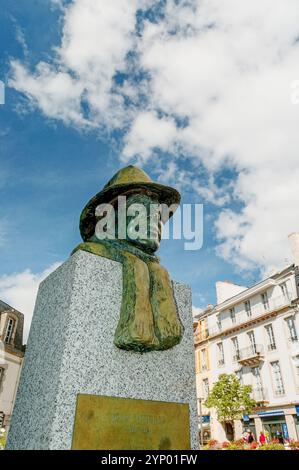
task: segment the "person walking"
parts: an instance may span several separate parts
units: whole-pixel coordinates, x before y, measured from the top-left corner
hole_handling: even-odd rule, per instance
[[[266,442],[266,437],[263,431],[260,432],[259,441],[260,445],[263,446]]]
[[[252,431],[249,431],[248,438],[247,442],[250,444],[254,441],[254,437]]]

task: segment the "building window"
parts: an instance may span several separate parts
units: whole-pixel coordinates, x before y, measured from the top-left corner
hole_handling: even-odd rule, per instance
[[[207,370],[207,362],[206,349],[202,349],[201,352],[201,370],[203,371]]]
[[[276,349],[276,345],[274,335],[272,324],[268,324],[270,325],[265,326],[265,328],[267,335],[267,347],[268,351],[271,351]]]
[[[205,399],[207,399],[209,395],[209,381],[206,377],[206,379],[203,379],[203,395]]]
[[[283,395],[285,393],[283,381],[279,362],[280,361],[276,361],[271,363],[272,374],[274,386],[274,394],[277,396]]]
[[[266,292],[262,294],[261,295],[262,301],[264,308],[265,311],[269,310],[269,301],[267,292]]]
[[[224,351],[222,342],[218,343],[217,342],[218,354],[218,366],[220,366],[224,365],[225,362],[224,357]]]
[[[247,333],[248,335],[248,336],[250,343],[251,352],[254,354],[258,353],[257,352],[255,337],[254,333],[255,332],[251,331]]]
[[[233,325],[234,324],[236,323],[235,309],[236,308],[232,308],[228,311],[230,312],[230,317]]]
[[[200,352],[201,351],[197,350],[195,352],[195,371],[197,375],[200,371]]]
[[[247,300],[246,302],[245,300],[244,306],[245,304],[245,309],[247,316],[247,317],[251,317],[252,315],[251,304],[249,300]]]
[[[239,348],[238,339],[239,338],[236,337],[232,338],[233,352],[233,362],[235,362],[239,360],[240,358]]]
[[[243,379],[243,371],[241,367],[240,369],[235,371],[235,376],[236,374],[237,378],[242,385]]]
[[[13,335],[15,325],[15,321],[13,318],[9,317],[8,319],[5,336],[4,337],[4,342],[8,344],[10,343]]]
[[[254,380],[254,387],[259,390],[263,389],[262,388],[262,383],[261,378],[260,369],[257,365],[257,367],[253,367],[252,370],[251,368]]]
[[[288,289],[287,282],[283,282],[285,283],[280,284],[280,287],[284,298],[288,300],[290,296],[289,295]]]
[[[298,389],[299,387],[299,355],[298,355],[294,357],[293,358],[293,362],[295,370],[296,381],[296,385]]]
[[[253,377],[253,397],[256,401],[260,402],[265,400],[266,399],[266,395],[265,390],[264,390],[262,381],[260,368],[257,366],[251,369]]]
[[[293,316],[291,316],[285,319],[286,322],[288,330],[288,337],[289,341],[294,342],[298,341],[297,333],[296,329],[295,320]]]
[[[220,315],[217,315],[217,326],[219,331],[223,330],[222,329],[222,325]]]

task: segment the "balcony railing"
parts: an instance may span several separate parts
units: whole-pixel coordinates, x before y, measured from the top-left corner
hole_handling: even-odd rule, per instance
[[[251,305],[251,313],[250,317],[245,310],[236,313],[234,322],[233,323],[230,317],[229,317],[224,320],[220,323],[213,325],[205,330],[200,332],[195,332],[195,342],[200,342],[205,340],[210,337],[215,336],[224,332],[230,329],[256,319],[270,313],[287,306],[291,304],[291,297],[282,295],[277,297],[272,298],[270,297],[267,304],[263,305],[262,301],[255,305]]]
[[[253,365],[257,363],[261,360],[262,360],[264,355],[264,351],[263,346],[258,344],[259,345],[256,345],[244,348],[239,350],[239,357],[238,361],[243,364],[246,365]]]
[[[269,402],[267,389],[263,388],[264,387],[260,387],[258,388],[254,388],[252,392],[252,398],[258,403],[267,402],[268,400]]]

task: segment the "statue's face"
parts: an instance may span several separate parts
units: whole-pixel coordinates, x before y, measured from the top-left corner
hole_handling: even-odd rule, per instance
[[[152,253],[159,249],[160,244],[162,228],[160,208],[159,201],[153,196],[142,194],[127,196],[127,240],[134,244],[144,251]]]

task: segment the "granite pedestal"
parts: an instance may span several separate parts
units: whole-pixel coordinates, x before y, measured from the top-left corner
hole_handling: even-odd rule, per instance
[[[195,379],[191,301],[191,290],[187,286],[174,282],[174,291],[180,317],[185,329],[181,343],[173,348],[165,351],[150,352],[142,354],[118,349],[112,342],[119,317],[122,295],[122,266],[118,263],[80,250],[42,282],[39,289],[22,372],[7,443],[7,449],[71,449],[77,394],[86,394],[171,402],[188,403],[190,414],[190,436],[192,449],[198,449],[198,428]]]

